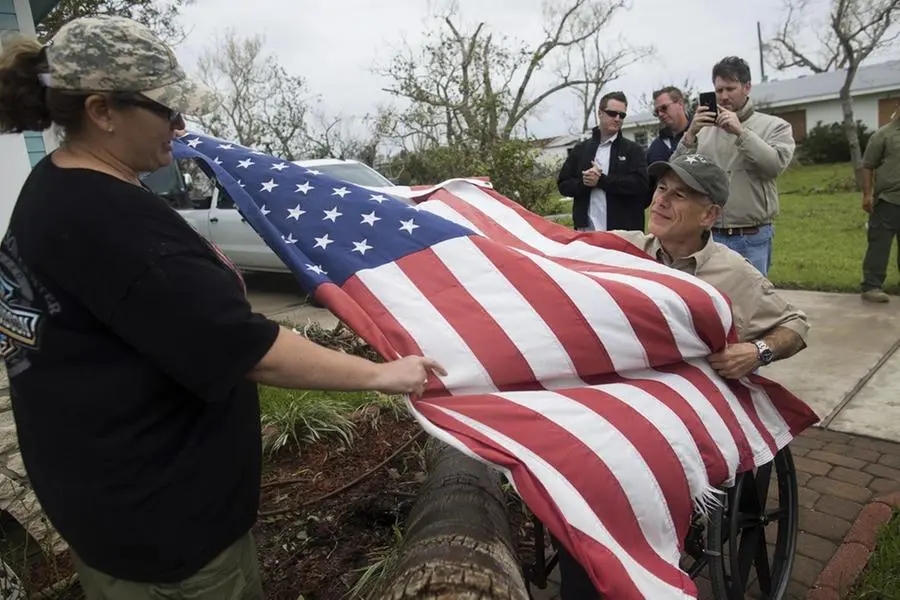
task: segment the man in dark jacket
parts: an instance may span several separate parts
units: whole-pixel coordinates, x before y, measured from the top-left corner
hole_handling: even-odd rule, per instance
[[[644,212],[649,203],[647,164],[644,150],[640,145],[623,137],[620,132],[627,110],[627,97],[621,92],[610,92],[600,99],[598,114],[599,123],[592,131],[592,137],[572,148],[558,176],[558,190],[564,196],[573,198],[573,218],[575,229],[583,231],[600,231],[618,229],[644,231]]]
[[[688,127],[690,123],[683,92],[675,86],[667,86],[653,92],[654,113],[659,120],[661,127],[658,135],[650,145],[647,151],[647,164],[668,161]],[[656,186],[656,179],[652,175],[649,179],[649,196],[651,200]]]

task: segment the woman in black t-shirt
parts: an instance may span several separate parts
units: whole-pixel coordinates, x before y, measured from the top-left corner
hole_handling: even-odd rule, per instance
[[[23,459],[37,497],[55,527],[70,545],[87,598],[261,598],[262,592],[251,532],[258,506],[261,444],[257,383],[300,389],[374,389],[392,393],[422,393],[430,373],[445,374],[433,360],[411,356],[382,365],[325,349],[251,311],[240,275],[162,199],[142,187],[138,174],[157,170],[171,162],[173,133],[185,126],[181,114],[199,114],[212,105],[212,93],[187,79],[170,49],[141,24],[115,16],[78,19],[63,27],[47,47],[30,41],[7,44],[0,58],[0,133],[44,130],[55,124],[63,130],[65,142],[34,168],[22,189],[0,248],[0,332]]]

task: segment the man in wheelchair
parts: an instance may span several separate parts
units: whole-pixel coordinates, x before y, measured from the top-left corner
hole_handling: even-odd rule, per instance
[[[692,274],[708,283],[730,298],[736,327],[740,341],[708,357],[711,366],[724,378],[738,379],[776,360],[788,358],[805,348],[809,325],[806,315],[777,294],[772,283],[741,255],[712,239],[710,231],[719,218],[729,195],[729,179],[723,170],[701,154],[680,155],[667,162],[655,162],[648,167],[649,174],[658,181],[653,197],[647,234],[635,231],[612,231],[670,267]],[[558,549],[562,600],[591,600],[600,598],[585,571],[561,545]]]

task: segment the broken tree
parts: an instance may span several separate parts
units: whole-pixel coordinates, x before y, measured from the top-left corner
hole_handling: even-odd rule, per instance
[[[380,590],[374,597],[387,600],[436,600],[440,599],[475,600],[528,600],[528,595],[514,549],[500,475],[493,469],[432,438],[426,446],[428,476],[419,493],[408,519],[404,539],[391,572],[387,573]]]

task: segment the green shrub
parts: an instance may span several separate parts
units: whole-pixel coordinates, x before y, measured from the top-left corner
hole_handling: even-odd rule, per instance
[[[464,177],[488,177],[497,191],[536,214],[549,214],[556,209],[556,187],[555,178],[546,177],[546,169],[537,161],[533,146],[526,140],[498,140],[482,147],[471,147],[463,145],[439,146],[416,152],[402,152],[392,160],[387,169],[399,185],[425,185],[438,183],[448,179]]]
[[[814,164],[846,162],[850,160],[850,153],[849,146],[842,123],[837,122],[826,125],[819,121],[813,129],[807,133],[806,139],[802,142],[800,150],[805,160]],[[857,132],[863,153],[872,134],[861,121],[857,121]]]

